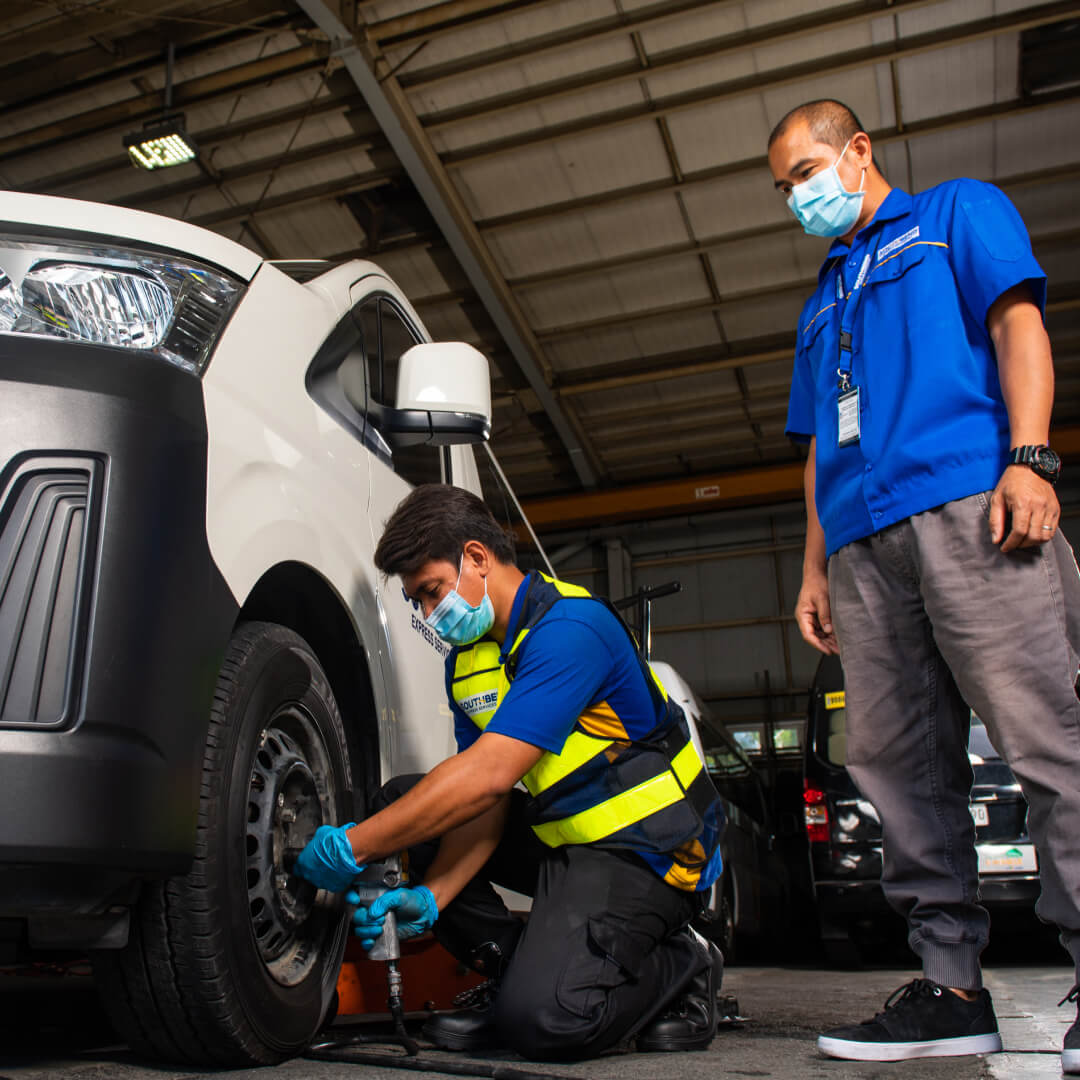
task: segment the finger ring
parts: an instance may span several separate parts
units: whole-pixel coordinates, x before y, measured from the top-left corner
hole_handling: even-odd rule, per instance
[[[1041,529],[1049,531],[1053,529],[1053,525],[1043,525]]]

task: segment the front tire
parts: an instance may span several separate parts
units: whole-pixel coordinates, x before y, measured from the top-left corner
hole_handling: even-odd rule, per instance
[[[129,943],[122,951],[97,953],[94,966],[107,1011],[134,1051],[146,1057],[206,1066],[272,1065],[305,1049],[330,1010],[347,936],[346,914],[338,900],[284,871],[284,852],[301,847],[320,824],[345,822],[352,806],[352,780],[345,733],[333,693],[311,648],[293,631],[272,623],[240,625],[229,644],[216,688],[205,747],[194,860],[189,874],[147,886],[133,915]]]

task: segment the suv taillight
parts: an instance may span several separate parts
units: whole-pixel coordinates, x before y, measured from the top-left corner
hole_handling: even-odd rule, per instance
[[[810,786],[808,782],[804,781],[804,820],[808,841],[812,843],[819,842],[828,842],[830,838],[828,812],[825,792]]]

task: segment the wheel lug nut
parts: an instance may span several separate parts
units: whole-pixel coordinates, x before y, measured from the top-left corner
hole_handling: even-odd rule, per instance
[[[274,882],[275,886],[278,890],[283,891],[286,889],[288,882],[288,875],[282,872],[279,872],[274,875]]]
[[[282,809],[281,809],[278,816],[280,821],[284,823],[290,823],[295,822],[297,816],[295,810],[287,807]]]
[[[283,793],[279,792],[276,798],[276,803],[279,808],[284,806],[285,801]]]

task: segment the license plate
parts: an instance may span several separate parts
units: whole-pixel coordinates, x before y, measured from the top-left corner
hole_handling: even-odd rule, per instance
[[[989,818],[988,807],[983,804],[973,804],[969,806],[972,817],[976,826],[985,826],[989,824]]]
[[[977,846],[979,874],[1035,873],[1038,868],[1036,853],[1033,844],[981,844]]]

